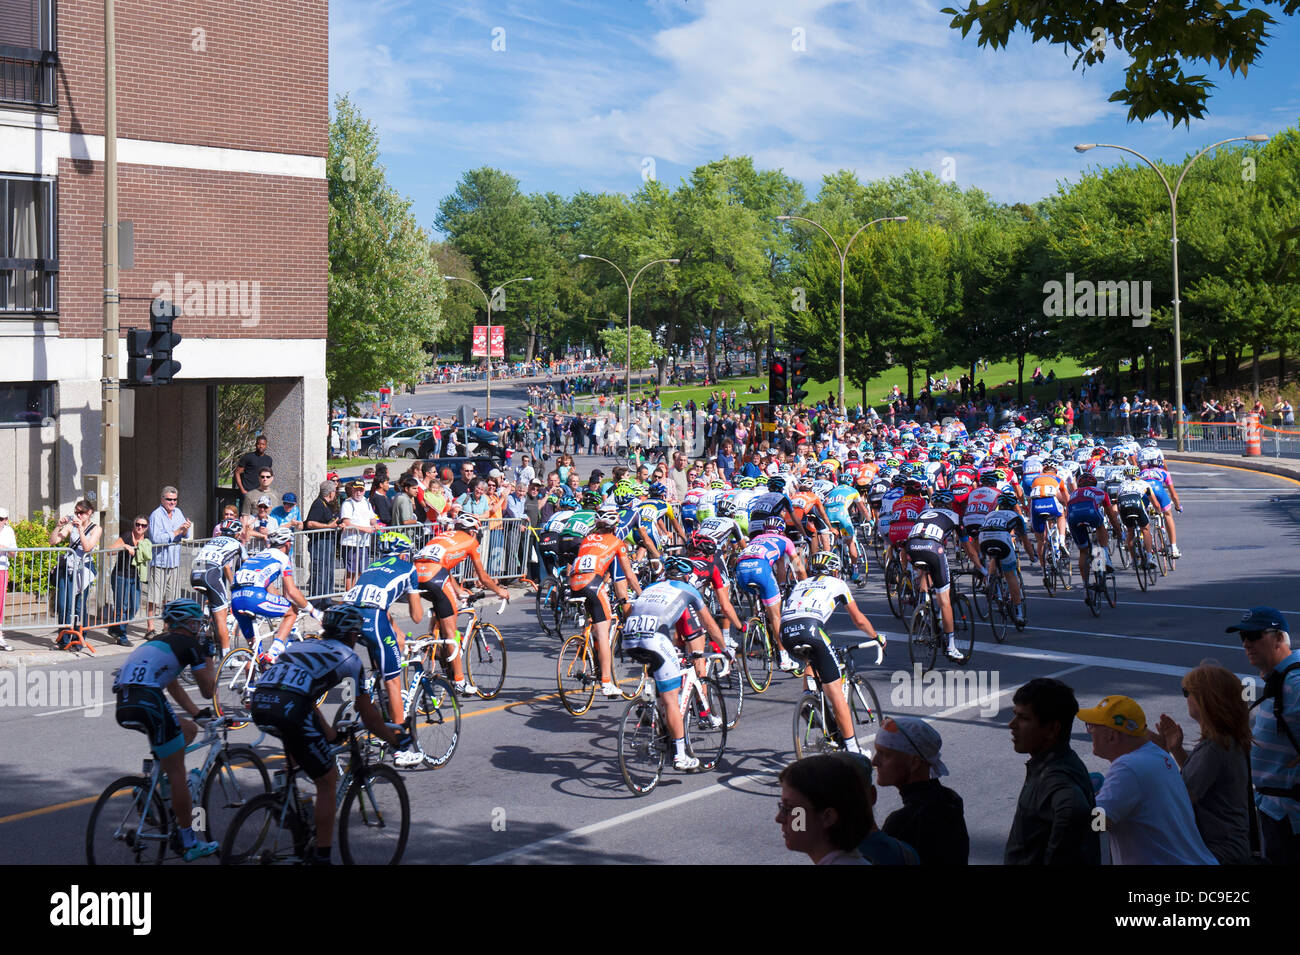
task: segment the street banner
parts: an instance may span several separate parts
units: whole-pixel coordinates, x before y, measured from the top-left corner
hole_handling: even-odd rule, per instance
[[[486,357],[487,353],[487,326],[474,326],[473,330],[472,347],[472,356],[477,357]]]
[[[474,326],[472,342],[472,357],[486,357],[488,353],[489,326]],[[504,343],[504,326],[490,326],[491,352],[491,357],[498,358],[505,358]]]
[[[504,326],[491,326],[491,355],[495,358],[505,358],[504,343]]]

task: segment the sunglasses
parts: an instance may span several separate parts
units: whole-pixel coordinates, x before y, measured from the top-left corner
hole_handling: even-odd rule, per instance
[[[1261,630],[1259,631],[1240,631],[1239,635],[1243,643],[1251,642],[1252,643],[1262,638],[1268,631]]]
[[[145,522],[138,522],[134,524],[134,527],[139,528],[147,528],[148,524]]]
[[[174,503],[178,501],[178,497],[169,497],[162,500],[166,502]]]
[[[1190,692],[1187,687],[1182,687],[1182,693],[1185,698],[1190,698]]]

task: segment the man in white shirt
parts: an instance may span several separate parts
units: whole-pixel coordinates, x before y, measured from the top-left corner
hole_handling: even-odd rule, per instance
[[[368,567],[371,550],[371,536],[377,532],[379,521],[365,494],[363,481],[355,480],[348,485],[348,497],[343,503],[340,510],[341,527],[340,544],[343,556],[345,572],[344,592],[350,590],[358,576]]]
[[[1147,738],[1145,713],[1132,698],[1114,695],[1103,698],[1096,707],[1080,710],[1078,715],[1092,737],[1094,754],[1112,763],[1096,799],[1102,831],[1108,834],[1113,865],[1216,865],[1218,861],[1205,845],[1197,826],[1187,787],[1172,756]]]

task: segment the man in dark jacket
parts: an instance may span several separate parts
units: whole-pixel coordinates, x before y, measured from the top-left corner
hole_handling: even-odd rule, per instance
[[[1010,723],[1014,751],[1031,756],[1004,853],[1004,864],[1100,865],[1100,836],[1093,828],[1094,793],[1087,768],[1069,744],[1072,725],[1079,708],[1071,687],[1058,680],[1038,677],[1018,689],[1013,698],[1013,717]]]
[[[904,806],[888,816],[881,828],[885,834],[906,843],[915,849],[922,865],[966,865],[969,857],[969,835],[964,820],[964,807],[960,796],[937,781],[949,771],[940,758],[942,742],[939,733],[922,719],[915,717],[893,717],[885,720],[876,736],[876,752],[872,762],[877,771],[880,786],[897,786]]]

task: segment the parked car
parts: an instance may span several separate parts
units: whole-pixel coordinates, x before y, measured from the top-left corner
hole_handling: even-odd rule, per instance
[[[406,427],[391,432],[383,441],[383,457],[402,457],[413,458],[417,457],[420,446],[424,439],[431,435],[431,429],[423,427]]]

